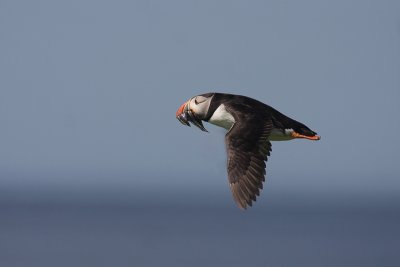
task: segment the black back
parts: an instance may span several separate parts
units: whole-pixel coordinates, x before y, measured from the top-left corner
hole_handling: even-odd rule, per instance
[[[305,125],[281,113],[272,107],[259,101],[252,98],[246,96],[230,94],[218,93],[208,93],[202,95],[208,97],[214,95],[212,100],[205,120],[208,121],[211,117],[216,109],[223,103],[229,110],[229,107],[234,107],[235,112],[248,113],[250,116],[250,113],[256,114],[260,119],[266,121],[271,120],[274,128],[283,129],[292,129],[301,134],[308,136],[313,136],[317,134]]]

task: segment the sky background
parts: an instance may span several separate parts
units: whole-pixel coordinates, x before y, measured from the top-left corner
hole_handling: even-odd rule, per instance
[[[137,1],[1,1],[0,5],[0,186],[3,192],[22,192],[26,190],[85,192],[92,190],[127,192],[142,190],[157,192],[196,194],[207,189],[228,193],[225,163],[224,130],[207,124],[208,134],[194,128],[183,127],[175,118],[176,109],[190,97],[202,93],[214,91],[247,95],[270,105],[287,115],[306,124],[323,137],[320,142],[298,141],[273,143],[273,151],[267,169],[269,192],[301,191],[307,194],[364,194],[386,196],[400,193],[399,135],[400,93],[400,1]]]

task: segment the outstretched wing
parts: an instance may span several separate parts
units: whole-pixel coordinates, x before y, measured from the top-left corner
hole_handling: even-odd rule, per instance
[[[273,127],[271,119],[261,119],[248,113],[244,117],[235,117],[235,123],[225,137],[227,153],[227,168],[229,181],[234,200],[240,208],[244,209],[252,205],[252,201],[256,201],[256,196],[259,196],[260,191],[263,187],[263,183],[265,180],[265,162],[271,151],[271,144],[268,139]]]

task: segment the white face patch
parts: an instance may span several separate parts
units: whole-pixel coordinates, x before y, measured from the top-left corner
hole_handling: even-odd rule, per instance
[[[226,110],[224,105],[222,103],[215,111],[211,117],[208,122],[215,125],[222,127],[228,130],[232,127],[235,122],[235,120],[233,116],[227,111]]]
[[[198,96],[191,98],[189,101],[189,107],[196,115],[198,117],[202,119],[205,117],[208,111],[212,98],[213,97],[206,98],[202,96]]]

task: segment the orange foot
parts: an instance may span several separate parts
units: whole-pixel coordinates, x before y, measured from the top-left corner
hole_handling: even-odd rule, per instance
[[[291,134],[293,138],[302,138],[310,140],[314,140],[315,141],[320,140],[320,136],[316,135],[312,136],[307,136],[300,134],[296,132],[292,132],[292,134]]]

